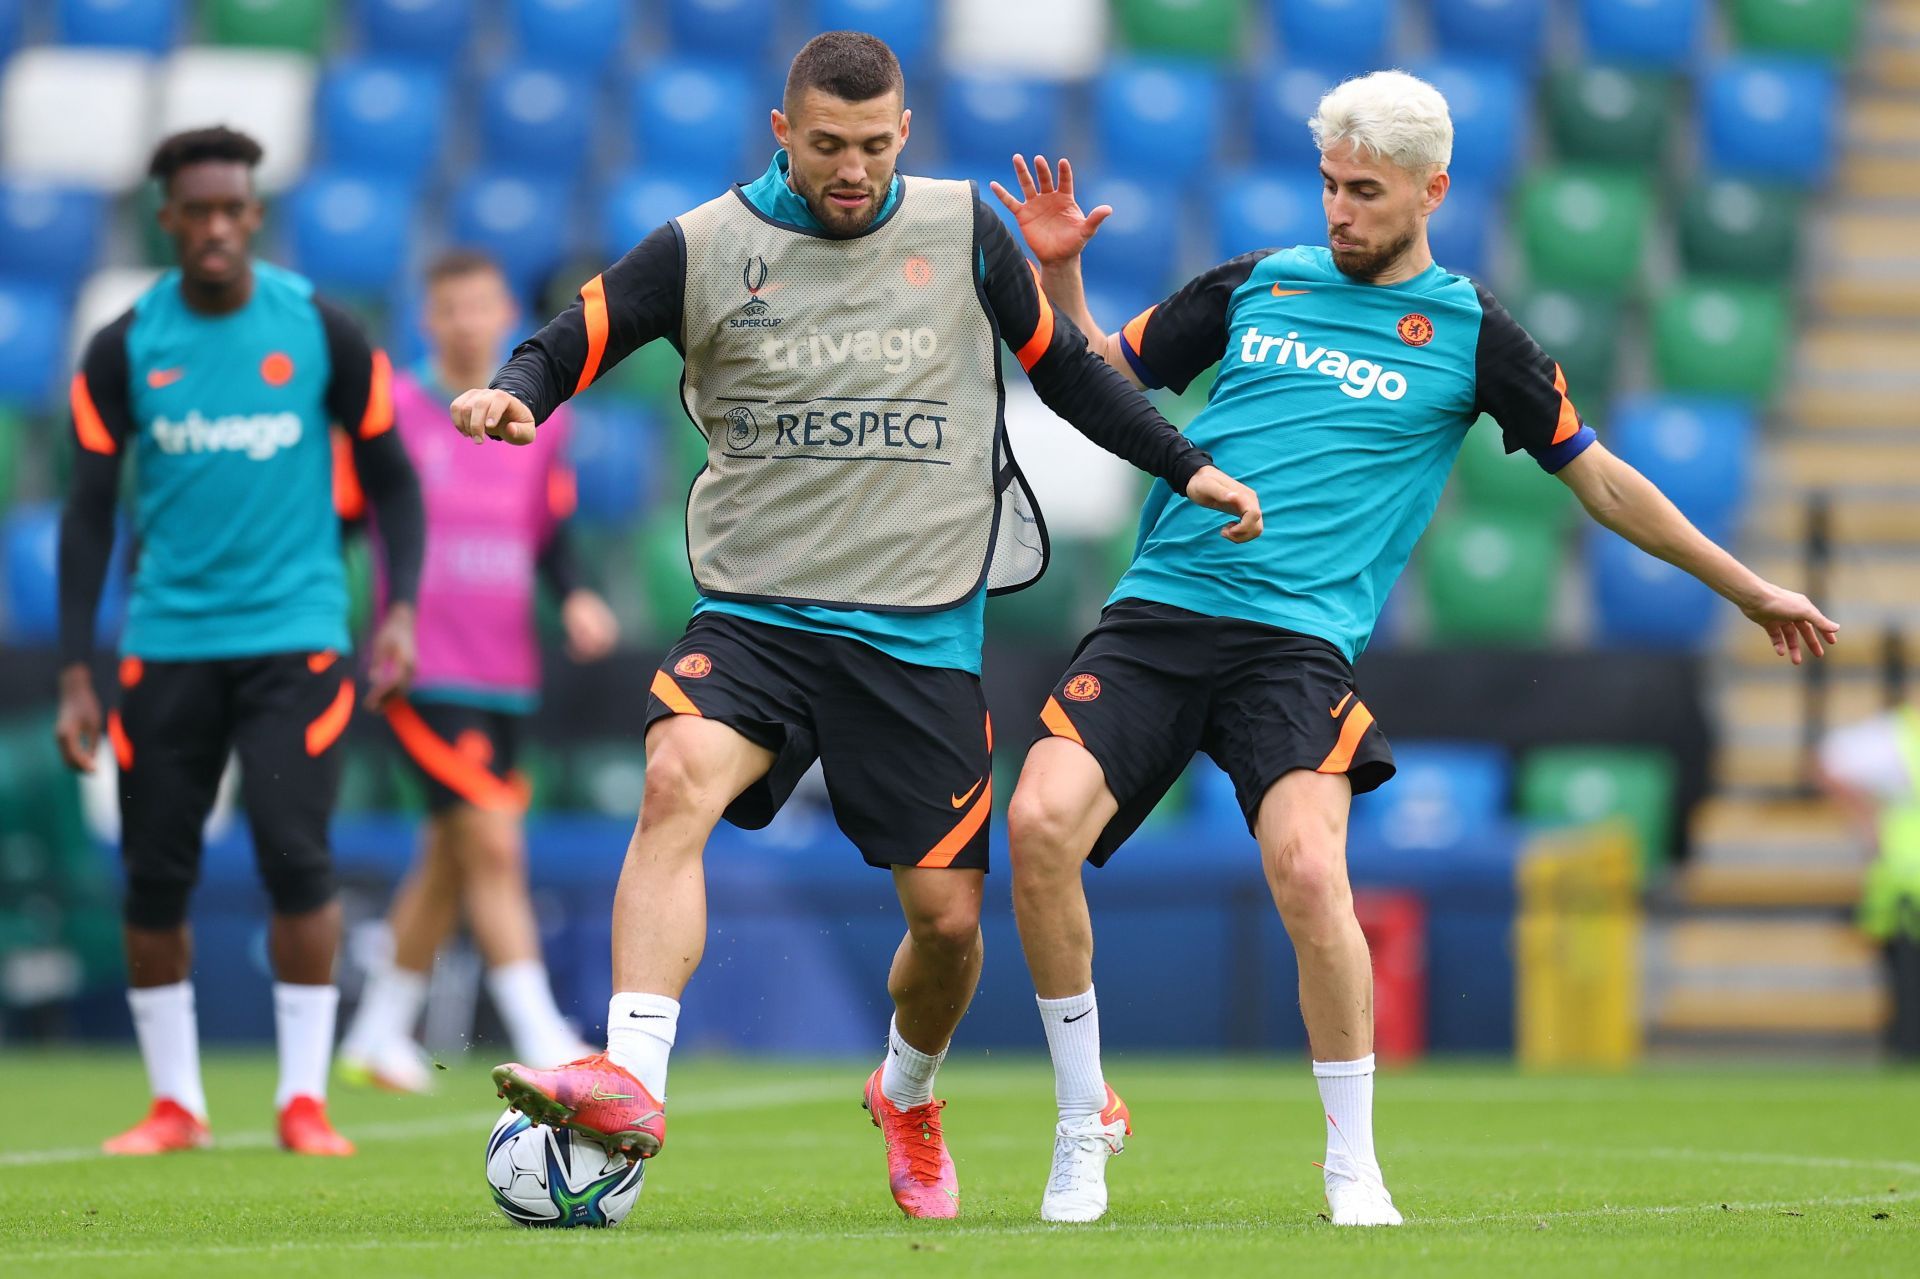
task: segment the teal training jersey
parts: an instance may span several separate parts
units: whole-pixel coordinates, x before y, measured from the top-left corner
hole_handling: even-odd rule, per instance
[[[310,283],[290,272],[256,261],[252,296],[240,310],[216,317],[197,313],[186,306],[177,269],[166,274],[93,342],[83,380],[123,379],[135,488],[133,505],[138,557],[122,648],[125,653],[158,660],[195,660],[348,648],[346,584],[334,498],[331,424],[340,414],[333,369],[352,324],[315,301]],[[391,410],[368,402],[368,369],[354,369],[362,414]],[[345,341],[357,360],[378,362],[356,333]],[[103,432],[99,451],[115,451],[120,442]],[[95,448],[82,424],[81,446]]]
[[[1225,520],[1155,482],[1142,513],[1135,557],[1110,596],[1160,602],[1201,613],[1264,623],[1326,639],[1352,660],[1364,650],[1386,597],[1433,513],[1467,430],[1482,412],[1500,422],[1508,451],[1526,447],[1548,472],[1561,468],[1594,440],[1567,398],[1562,373],[1481,285],[1433,266],[1400,285],[1367,285],[1341,274],[1326,248],[1300,247],[1242,255],[1207,272],[1124,327],[1121,349],[1145,384],[1182,389],[1216,360],[1220,367],[1207,404],[1186,432],[1222,469],[1262,495],[1264,536],[1239,546],[1219,535]]]

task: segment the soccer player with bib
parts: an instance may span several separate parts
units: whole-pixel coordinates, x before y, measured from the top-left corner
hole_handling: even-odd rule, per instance
[[[263,213],[252,182],[262,149],[246,135],[213,127],[175,135],[159,145],[150,168],[164,198],[158,215],[180,262],[90,341],[70,394],[77,446],[59,553],[62,664],[57,739],[69,765],[90,772],[103,718],[90,673],[94,615],[110,559],[122,460],[134,462],[133,528],[140,548],[119,667],[120,704],[104,724],[119,766],[129,1003],[155,1100],[145,1121],[106,1144],[110,1154],[152,1154],[203,1146],[210,1140],[199,1062],[187,908],[200,863],[202,831],[230,752],[239,755],[242,797],[272,914],[268,935],[280,1062],[278,1138],[289,1151],[349,1155],[353,1147],[331,1128],[324,1106],[337,999],[332,972],[340,928],[327,833],[354,698],[331,428],[344,429],[359,478],[384,530],[390,605],[371,647],[371,705],[403,688],[413,669],[413,606],[422,555],[422,510],[415,475],[392,429],[391,368],[344,312],[316,298],[307,280],[249,257]]]
[[[818,758],[838,822],[869,864],[890,870],[908,925],[887,980],[895,1008],[885,1063],[868,1079],[864,1101],[883,1134],[892,1195],[909,1217],[954,1217],[960,1192],[944,1139],[934,1077],[977,981],[982,956],[979,919],[991,801],[990,730],[978,676],[985,594],[1029,584],[1045,567],[1046,533],[1006,443],[997,344],[1012,349],[1045,403],[1092,439],[1159,477],[1186,501],[1236,517],[1213,537],[1252,538],[1261,524],[1254,494],[1212,466],[1054,314],[1011,236],[969,183],[901,176],[894,167],[911,125],[898,63],[882,41],[838,31],[812,39],[794,60],[772,129],[781,148],[764,174],[665,224],[581,291],[579,302],[518,350],[487,389],[463,393],[451,410],[463,433],[526,443],[554,408],[645,342],[666,337],[685,355],[684,403],[709,448],[688,502],[688,553],[700,597],[693,620],[652,681],[643,803],[614,904],[614,986],[607,1052],[552,1072],[502,1065],[493,1077],[516,1108],[645,1158],[663,1141],[665,1085],[682,992],[705,945],[702,848],[718,820],[763,827]]]
[[[1041,264],[1045,291],[1110,364],[1141,386],[1181,389],[1217,361],[1220,375],[1187,435],[1272,500],[1265,537],[1248,547],[1224,544],[1185,497],[1156,484],[1142,512],[1137,550],[1101,617],[1047,700],[1010,809],[1015,911],[1056,1073],[1058,1122],[1042,1217],[1091,1222],[1107,1211],[1106,1164],[1128,1136],[1130,1115],[1102,1074],[1083,863],[1103,865],[1201,750],[1229,773],[1299,963],[1301,1005],[1326,1118],[1325,1190],[1335,1226],[1400,1224],[1374,1152],[1372,981],[1368,947],[1355,917],[1344,857],[1350,796],[1382,785],[1395,771],[1385,735],[1354,686],[1352,666],[1437,502],[1468,427],[1484,412],[1498,422],[1508,451],[1523,450],[1573,490],[1595,521],[1701,579],[1762,626],[1781,655],[1821,654],[1838,629],[1803,596],[1765,582],[1697,531],[1650,482],[1598,444],[1568,398],[1563,374],[1481,285],[1433,262],[1426,222],[1446,198],[1453,129],[1445,100],[1432,86],[1400,72],[1379,72],[1337,85],[1309,123],[1320,152],[1329,244],[1247,252],[1207,271],[1110,335],[1087,313],[1078,256],[1110,209],[1079,209],[1068,164],[1015,162],[1024,201],[995,184]]]

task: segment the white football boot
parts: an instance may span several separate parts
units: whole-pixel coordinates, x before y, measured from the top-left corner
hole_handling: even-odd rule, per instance
[[[1058,1122],[1051,1171],[1040,1209],[1043,1221],[1084,1223],[1096,1221],[1107,1212],[1108,1200],[1105,1172],[1108,1159],[1124,1150],[1124,1139],[1131,1134],[1130,1115],[1124,1103],[1108,1085],[1106,1105],[1099,1111]]]
[[[429,1057],[420,1045],[408,1038],[395,1038],[366,1051],[344,1047],[337,1062],[341,1076],[347,1082],[405,1094],[425,1095],[434,1092],[434,1071]]]
[[[1344,1165],[1323,1167],[1326,1195],[1332,1224],[1336,1226],[1400,1226],[1404,1221],[1384,1183],[1377,1166],[1356,1172]]]

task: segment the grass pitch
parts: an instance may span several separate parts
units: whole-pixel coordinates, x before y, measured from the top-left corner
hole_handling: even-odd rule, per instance
[[[630,1219],[614,1231],[522,1231],[495,1213],[483,1182],[482,1144],[498,1109],[480,1061],[453,1065],[427,1100],[336,1089],[334,1116],[362,1150],[353,1160],[300,1160],[275,1150],[271,1136],[272,1063],[263,1056],[209,1058],[217,1149],[158,1160],[105,1160],[94,1144],[141,1113],[145,1086],[133,1054],[0,1054],[9,1106],[0,1135],[0,1273],[11,1279],[56,1275],[513,1276],[556,1274],[997,1276],[1318,1274],[1719,1276],[1920,1274],[1920,1075],[1863,1071],[1672,1069],[1619,1077],[1525,1075],[1500,1067],[1435,1067],[1381,1077],[1377,1125],[1388,1180],[1410,1223],[1400,1230],[1336,1231],[1321,1218],[1319,1112],[1303,1062],[1115,1059],[1108,1066],[1135,1114],[1136,1137],[1110,1168],[1111,1216],[1094,1227],[1043,1226],[1036,1213],[1050,1153],[1051,1075],[1040,1061],[954,1060],[942,1073],[948,1133],[963,1184],[963,1217],[956,1223],[905,1222],[887,1194],[880,1140],[857,1102],[868,1066],[680,1060],[673,1071],[670,1138]]]

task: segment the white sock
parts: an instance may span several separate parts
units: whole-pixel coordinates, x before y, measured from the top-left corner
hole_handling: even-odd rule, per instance
[[[367,1057],[395,1039],[410,1039],[426,999],[429,980],[427,976],[387,962],[373,970],[369,975],[353,1020],[342,1044],[342,1051],[350,1056]]]
[[[207,1106],[201,1077],[193,985],[189,980],[165,986],[129,989],[128,1000],[153,1097],[170,1100],[204,1120],[207,1116]]]
[[[1379,1169],[1374,1147],[1372,1118],[1375,1057],[1371,1054],[1361,1059],[1347,1062],[1313,1062],[1313,1073],[1317,1081],[1327,1121],[1327,1147],[1326,1166],[1331,1170],[1379,1176]]]
[[[536,958],[498,966],[488,971],[486,980],[490,995],[512,1041],[516,1055],[539,1067],[559,1065],[561,1059],[545,1060],[572,1047],[578,1038],[557,1009],[545,964]]]
[[[896,1017],[889,1024],[889,1049],[882,1072],[881,1090],[884,1096],[896,1106],[905,1109],[925,1105],[932,1100],[933,1086],[937,1072],[947,1053],[946,1048],[935,1054],[928,1054],[907,1043],[899,1034]]]
[[[1094,988],[1090,986],[1083,994],[1059,999],[1036,998],[1055,1070],[1057,1113],[1062,1120],[1100,1112],[1106,1106],[1106,1088],[1100,1060],[1099,1016]]]
[[[332,1051],[339,990],[331,985],[304,985],[276,982],[273,987],[280,1073],[275,1102],[276,1109],[283,1109],[295,1096],[310,1096],[322,1101],[326,1099],[328,1067]]]
[[[616,993],[610,1001],[608,1019],[608,1055],[615,1063],[635,1076],[660,1103],[665,1103],[669,1057],[675,1040],[680,1004],[667,996],[632,992]]]

